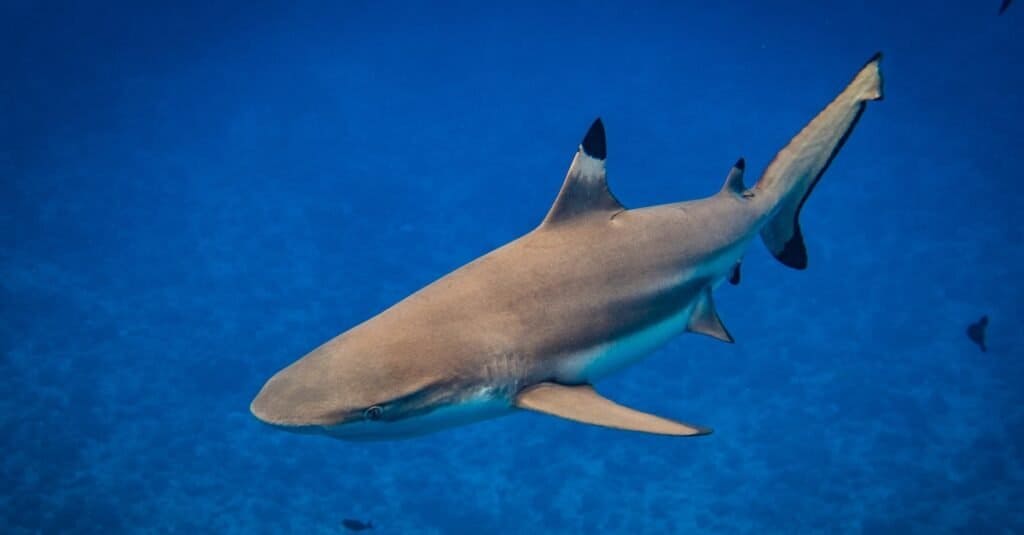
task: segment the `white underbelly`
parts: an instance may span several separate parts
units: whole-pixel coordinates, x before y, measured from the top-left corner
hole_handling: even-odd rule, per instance
[[[570,356],[558,369],[558,381],[570,383],[578,383],[582,382],[593,383],[641,359],[685,331],[695,304],[691,303],[681,310],[656,323],[611,342],[606,343]]]
[[[459,403],[442,406],[428,412],[394,421],[362,421],[323,428],[327,435],[346,440],[387,440],[413,437],[452,427],[492,418],[511,412],[513,408],[508,398],[497,394],[490,389],[482,389]]]
[[[658,322],[615,340],[571,355],[558,367],[557,380],[569,383],[595,382],[637,361],[686,331],[692,313],[700,296],[699,294],[686,306]],[[666,288],[677,287],[688,280],[704,279],[709,281],[710,291],[718,287],[733,270],[750,238],[737,243],[708,260],[692,268],[671,283],[665,284]]]

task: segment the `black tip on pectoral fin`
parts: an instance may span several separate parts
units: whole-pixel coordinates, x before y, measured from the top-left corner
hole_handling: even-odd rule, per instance
[[[600,160],[605,160],[607,156],[606,138],[602,120],[598,117],[592,124],[585,136],[581,144],[582,151],[587,155]]]

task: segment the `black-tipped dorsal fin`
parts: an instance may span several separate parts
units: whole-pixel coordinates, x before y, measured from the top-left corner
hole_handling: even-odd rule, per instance
[[[591,126],[581,143],[568,172],[558,196],[543,222],[543,225],[557,224],[587,214],[606,212],[610,214],[624,209],[608,188],[606,179],[605,162],[607,152],[604,127],[599,117]]]
[[[734,339],[724,326],[717,314],[712,297],[710,288],[706,288],[703,293],[694,306],[694,310],[691,314],[688,326],[687,331],[706,335],[728,343],[733,343]]]
[[[730,171],[723,186],[722,191],[729,192],[740,195],[746,190],[744,183],[744,178],[745,162],[744,158],[740,158],[734,165]]]
[[[602,396],[589,384],[575,385],[566,385],[550,382],[543,382],[527,388],[518,394],[515,399],[515,407],[547,414],[583,423],[624,430],[663,435],[682,436],[692,436],[711,434],[711,429],[680,422],[643,412],[620,405]]]

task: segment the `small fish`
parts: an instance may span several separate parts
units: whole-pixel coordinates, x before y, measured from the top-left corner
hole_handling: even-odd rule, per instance
[[[1000,16],[1001,15],[1006,11],[1012,2],[1012,0],[1002,0],[1002,3],[999,12]]]
[[[342,522],[342,526],[351,531],[355,531],[372,530],[373,528],[372,522],[363,522],[358,520],[345,518]]]
[[[986,329],[989,322],[989,319],[987,315],[983,315],[977,322],[970,324],[967,328],[966,332],[969,339],[977,344],[983,352],[987,352],[986,339]]]

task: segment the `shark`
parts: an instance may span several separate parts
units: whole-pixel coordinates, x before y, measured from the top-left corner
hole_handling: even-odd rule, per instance
[[[383,440],[407,438],[521,411],[529,411],[607,428],[669,436],[709,435],[712,429],[635,409],[604,397],[593,386],[602,379],[629,366],[683,333],[697,333],[730,343],[734,341],[716,311],[712,292],[723,282],[739,283],[739,269],[749,244],[758,237],[784,266],[806,269],[807,251],[799,220],[804,204],[857,124],[869,101],[883,99],[880,52],[868,61],[841,92],[776,155],[753,186],[744,185],[745,160],[741,158],[731,167],[720,190],[707,198],[627,210],[608,188],[606,173],[607,144],[603,121],[595,120],[580,143],[554,203],[536,229],[468,263],[323,344],[271,376],[251,402],[250,411],[259,421],[288,431],[323,435],[344,440]]]

